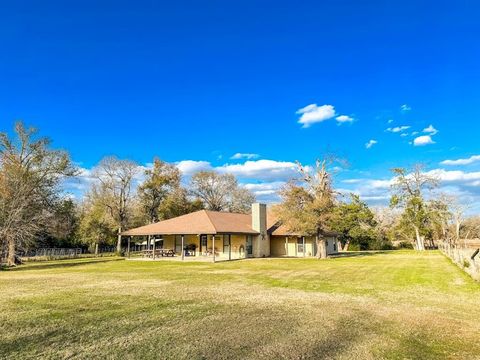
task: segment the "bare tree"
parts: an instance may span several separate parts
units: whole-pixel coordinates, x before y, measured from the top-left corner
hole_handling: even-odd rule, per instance
[[[36,138],[37,132],[36,128],[27,128],[19,121],[15,126],[16,137],[12,139],[5,133],[0,133],[0,240],[7,242],[7,265],[14,266],[17,251],[30,242],[32,242],[39,231],[44,228],[48,215],[60,197],[59,183],[67,176],[73,176],[76,172],[67,153],[63,151],[50,149],[50,140],[46,138]]]
[[[221,174],[211,171],[200,171],[192,176],[190,184],[190,191],[193,196],[201,200],[204,204],[205,208],[215,211],[228,211],[245,213],[249,211],[252,203],[255,202],[255,197],[248,189],[240,187],[234,175],[230,174]]]
[[[126,228],[129,215],[130,207],[133,195],[132,191],[133,187],[133,181],[135,176],[139,170],[137,163],[129,160],[122,160],[115,157],[107,157],[102,159],[93,172],[94,177],[98,180],[98,184],[93,184],[91,191],[92,195],[105,207],[117,226],[117,253],[121,253],[121,233]]]

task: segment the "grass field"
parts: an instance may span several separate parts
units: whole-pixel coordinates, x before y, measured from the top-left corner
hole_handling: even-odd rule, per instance
[[[321,261],[313,259],[257,259],[219,263],[183,263],[167,261],[152,262],[128,261],[113,258],[93,260],[83,259],[29,264],[12,271],[0,271],[0,359],[44,358],[99,359],[111,358],[130,359],[168,358],[181,359],[280,359],[480,359],[480,285],[469,278],[438,252],[415,253],[407,252],[357,253],[352,256]]]

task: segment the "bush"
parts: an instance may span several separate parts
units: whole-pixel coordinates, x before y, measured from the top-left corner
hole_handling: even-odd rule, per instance
[[[407,241],[401,241],[399,244],[398,242],[397,249],[412,249],[414,248],[412,243]]]

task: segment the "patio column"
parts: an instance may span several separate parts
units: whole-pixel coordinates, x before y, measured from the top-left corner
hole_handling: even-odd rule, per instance
[[[182,262],[184,259],[184,253],[185,255],[184,246],[184,235],[181,235],[181,244],[182,250],[181,248],[182,254]]]
[[[154,236],[153,241],[153,246],[152,259],[155,260],[155,256],[156,244],[156,239]]]
[[[127,257],[130,258],[130,248],[131,236],[129,236],[127,242]]]
[[[231,260],[231,235],[227,235],[229,236],[229,260]]]
[[[286,236],[285,239],[285,246],[286,256],[288,256],[288,236]]]
[[[212,238],[212,245],[213,259],[214,264],[216,260],[215,255],[215,235],[213,235]]]
[[[304,258],[306,253],[305,248],[305,236],[302,236],[303,248],[303,256]]]

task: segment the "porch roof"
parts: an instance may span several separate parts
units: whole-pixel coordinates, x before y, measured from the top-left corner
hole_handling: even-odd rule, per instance
[[[252,222],[251,215],[243,214],[210,211],[204,210],[195,212],[167,220],[129,230],[122,233],[122,235],[129,236],[156,235],[187,235],[210,234],[232,233],[233,234],[260,234],[251,228]]]

